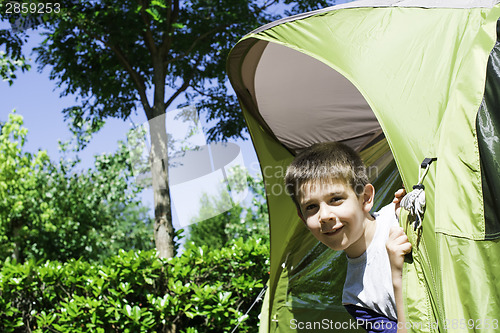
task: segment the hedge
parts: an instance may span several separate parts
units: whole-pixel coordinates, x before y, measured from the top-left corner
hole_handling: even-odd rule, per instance
[[[22,265],[6,260],[0,273],[0,332],[183,332],[187,333],[206,332],[230,332],[253,302],[265,284],[269,262],[269,248],[259,240],[251,239],[245,241],[238,239],[221,249],[208,251],[206,247],[196,247],[189,243],[181,256],[169,259],[157,259],[155,251],[120,252],[117,256],[108,258],[103,264],[90,263],[80,260],[71,260],[65,263],[54,261],[39,262],[29,261]],[[259,307],[255,306],[238,328],[238,332],[257,332]]]

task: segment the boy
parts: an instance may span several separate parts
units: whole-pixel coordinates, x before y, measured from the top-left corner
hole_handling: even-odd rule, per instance
[[[298,214],[306,226],[317,239],[334,250],[342,250],[346,253],[348,261],[347,275],[343,291],[342,301],[348,312],[369,332],[397,332],[397,317],[403,323],[404,315],[402,303],[401,280],[404,254],[410,251],[411,247],[398,225],[396,214],[403,192],[398,190],[393,203],[371,216],[375,191],[373,185],[369,183],[365,167],[359,155],[349,147],[341,143],[331,142],[316,144],[298,154],[287,170],[285,181],[287,190],[297,207]],[[400,325],[400,332],[404,332],[404,325]]]

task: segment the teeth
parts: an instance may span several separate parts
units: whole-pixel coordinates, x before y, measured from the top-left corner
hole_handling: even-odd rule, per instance
[[[322,232],[328,234],[330,233],[334,233],[341,229],[343,227],[341,226],[337,228],[333,228],[328,231],[327,231]]]
[[[341,230],[340,229],[344,226],[342,225],[337,228],[334,228],[333,231]]]

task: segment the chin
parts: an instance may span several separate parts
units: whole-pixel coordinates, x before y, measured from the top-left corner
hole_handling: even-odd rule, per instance
[[[325,244],[326,246],[335,251],[341,251],[345,250],[346,247],[339,245],[331,245]]]

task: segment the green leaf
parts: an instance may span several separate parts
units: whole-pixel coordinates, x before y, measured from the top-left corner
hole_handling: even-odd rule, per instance
[[[158,6],[162,8],[167,8],[167,5],[166,5],[164,0],[153,0],[151,3],[152,6]]]
[[[152,18],[156,21],[160,22],[160,24],[163,20],[161,16],[160,15],[159,11],[155,8],[147,8],[145,11],[149,14],[150,14]]]
[[[187,26],[183,25],[185,24],[179,23],[173,23],[172,26],[173,27],[177,29],[181,29]]]

